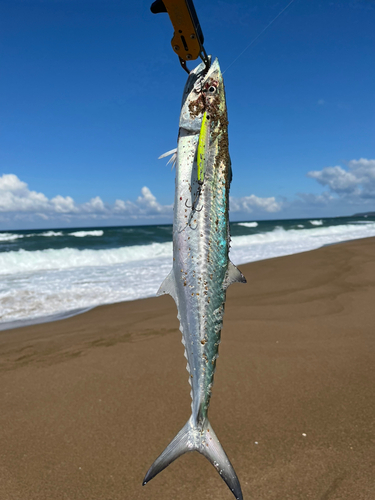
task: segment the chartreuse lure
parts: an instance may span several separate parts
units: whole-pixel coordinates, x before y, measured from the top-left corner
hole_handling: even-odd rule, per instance
[[[197,153],[197,163],[198,183],[203,185],[204,179],[205,171],[207,163],[207,159],[209,151],[210,129],[210,115],[205,111],[204,111],[199,135]]]

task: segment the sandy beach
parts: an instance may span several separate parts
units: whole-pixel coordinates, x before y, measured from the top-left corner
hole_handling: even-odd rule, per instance
[[[313,499],[318,500],[374,500],[375,493],[375,237],[326,247],[313,251],[239,266],[249,281],[247,285],[234,284],[229,290],[212,400],[209,412],[211,422],[239,477],[245,500]],[[142,480],[149,467],[190,416],[190,390],[174,301],[168,296],[98,307],[86,313],[63,320],[0,332],[0,500],[230,500],[234,498],[211,464],[198,453],[185,454],[143,488]]]

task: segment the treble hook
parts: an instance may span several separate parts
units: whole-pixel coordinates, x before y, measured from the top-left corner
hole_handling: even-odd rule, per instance
[[[199,197],[200,197],[203,184],[203,181],[198,181],[198,189],[195,198],[191,207],[190,208],[187,204],[187,200],[185,200],[185,207],[192,210],[191,214],[194,212],[200,212],[203,208],[203,204],[201,208],[197,209],[196,206],[197,202],[199,201]]]

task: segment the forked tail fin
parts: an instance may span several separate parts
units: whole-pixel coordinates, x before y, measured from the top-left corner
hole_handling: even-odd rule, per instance
[[[155,461],[148,471],[144,479],[143,486],[148,482],[177,458],[187,452],[193,451],[197,451],[204,455],[212,464],[217,470],[232,492],[237,500],[243,500],[240,484],[233,468],[219,441],[210,424],[207,419],[202,429],[193,426],[191,418],[162,453]]]

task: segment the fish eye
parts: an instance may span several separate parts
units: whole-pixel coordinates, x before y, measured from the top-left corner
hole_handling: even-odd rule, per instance
[[[215,93],[216,89],[216,87],[212,85],[211,85],[208,90],[208,92],[213,93]]]

